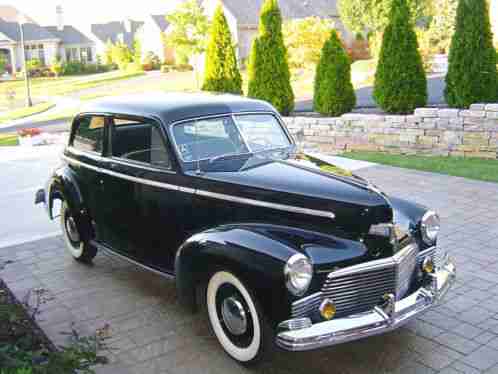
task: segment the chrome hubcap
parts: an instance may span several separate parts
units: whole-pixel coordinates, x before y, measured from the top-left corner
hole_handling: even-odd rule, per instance
[[[79,234],[74,220],[71,216],[66,219],[66,231],[68,235],[68,236],[72,242],[79,242],[80,240]]]
[[[228,330],[234,335],[240,335],[244,334],[247,330],[247,318],[246,313],[241,302],[236,298],[232,296],[232,297],[227,298],[223,301],[221,310],[222,314],[223,321]]]

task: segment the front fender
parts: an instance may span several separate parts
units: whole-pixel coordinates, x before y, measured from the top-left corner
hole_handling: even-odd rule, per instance
[[[329,264],[342,261],[349,256],[357,257],[365,254],[364,246],[347,241],[350,245],[339,239],[335,241],[330,237],[326,241],[323,235],[288,227],[259,224],[234,224],[211,229],[195,235],[186,241],[177,252],[175,262],[175,270],[179,298],[186,306],[195,307],[195,291],[199,282],[205,281],[207,275],[217,267],[227,268],[237,273],[257,295],[259,302],[271,322],[275,324],[289,318],[290,304],[297,299],[286,288],[283,270],[288,258],[297,253],[305,253],[315,265],[315,270],[320,270],[316,262],[323,261]],[[321,286],[313,281],[308,293]]]

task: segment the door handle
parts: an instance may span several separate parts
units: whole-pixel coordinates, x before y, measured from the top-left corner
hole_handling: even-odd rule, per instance
[[[100,178],[99,183],[101,186],[104,185],[104,181],[105,180],[101,179]]]

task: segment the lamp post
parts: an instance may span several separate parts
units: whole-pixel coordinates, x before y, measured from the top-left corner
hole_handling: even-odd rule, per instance
[[[23,61],[23,67],[25,76],[26,98],[26,106],[30,107],[33,105],[32,102],[30,89],[29,74],[27,66],[27,62],[25,49],[24,36],[23,25],[24,21],[21,17],[19,20],[20,35],[21,41],[21,46]]]

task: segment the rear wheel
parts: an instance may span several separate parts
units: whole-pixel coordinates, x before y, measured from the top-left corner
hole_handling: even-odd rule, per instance
[[[225,352],[237,361],[245,365],[256,364],[269,357],[273,346],[272,333],[265,319],[261,308],[249,288],[236,276],[232,273],[227,271],[217,271],[209,278],[205,295],[205,303],[211,328]]]
[[[97,249],[82,239],[75,220],[66,202],[64,201],[61,208],[60,220],[61,227],[63,234],[64,241],[69,252],[76,261],[86,263],[90,263],[97,254]]]

